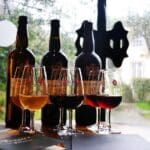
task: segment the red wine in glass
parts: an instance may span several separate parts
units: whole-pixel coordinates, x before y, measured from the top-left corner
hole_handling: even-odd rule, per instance
[[[109,125],[108,127],[110,133],[112,131],[110,131],[111,129],[111,122],[110,117],[111,109],[112,109],[116,107],[120,104],[122,100],[122,96],[111,96],[95,95],[87,95],[86,98],[86,103],[91,106],[94,107],[102,108],[107,109],[109,109]],[[98,130],[99,132],[99,129]]]
[[[97,96],[95,95],[87,95],[86,98],[86,104],[87,104],[93,107],[98,107],[97,102]],[[99,99],[100,99],[100,98],[99,97]]]
[[[101,96],[93,95],[90,95],[86,96],[86,103],[91,106],[96,107],[100,107],[106,109],[111,109],[116,107],[121,103],[122,97],[123,96]]]
[[[122,97],[123,96],[96,96],[97,106],[105,109],[111,109],[116,107],[121,103]]]
[[[50,98],[51,102],[58,106],[59,107],[63,107],[67,109],[74,109],[80,106],[81,105],[84,98],[84,96],[63,96],[60,95],[56,96],[50,96]]]

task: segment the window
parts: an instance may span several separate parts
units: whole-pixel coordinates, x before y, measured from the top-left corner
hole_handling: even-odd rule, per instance
[[[150,133],[148,125],[150,124],[150,91],[150,80],[150,68],[149,70],[150,62],[150,9],[150,0],[107,0],[106,17],[107,15],[107,31],[111,30],[116,21],[122,21],[124,28],[128,31],[129,46],[127,52],[128,58],[124,59],[123,63],[121,67],[122,73],[122,78],[124,85],[123,89],[124,95],[123,103],[117,108],[112,111],[112,120],[115,125],[123,125],[119,127],[123,129],[130,129],[130,131],[138,131],[142,136],[149,137],[148,133]],[[75,59],[76,47],[75,49],[74,42],[77,35],[75,31],[80,28],[81,24],[84,20],[89,20],[93,22],[94,28],[97,31],[97,4],[98,0],[73,0],[75,1],[67,0],[48,1],[24,0],[12,0],[8,1],[0,2],[0,9],[1,19],[8,18],[16,24],[18,16],[24,14],[28,14],[29,18],[29,30],[33,32],[29,34],[30,40],[29,45],[38,56],[36,61],[40,64],[41,58],[48,49],[49,31],[49,23],[51,19],[55,18],[59,18],[61,21],[61,29],[62,45],[64,52],[68,55],[70,59]],[[0,60],[3,60],[0,65],[0,99],[4,97],[4,88],[6,81],[6,74],[2,75],[4,71],[5,73],[6,63],[5,59],[10,48],[4,48],[6,49],[0,47]],[[144,92],[144,96],[141,101],[141,95],[140,91]],[[4,105],[4,101],[0,102],[0,106]],[[0,113],[4,111],[0,107]],[[106,61],[109,63],[111,61]]]
[[[150,65],[150,42],[148,32],[150,32],[150,13],[149,9],[150,5],[150,0],[126,0],[122,1],[118,0],[107,0],[107,26],[108,30],[111,30],[115,22],[119,20],[123,23],[125,29],[129,31],[128,33],[129,45],[127,52],[128,58],[124,59],[123,63],[121,67],[122,71],[122,78],[124,85],[124,94],[123,103],[116,110],[112,111],[113,117],[113,122],[123,125],[122,128],[127,129],[133,133],[138,133],[150,140],[148,136],[147,132],[149,132],[150,114],[149,110],[150,94],[147,93],[146,87],[149,88],[150,75],[150,71],[148,66]]]

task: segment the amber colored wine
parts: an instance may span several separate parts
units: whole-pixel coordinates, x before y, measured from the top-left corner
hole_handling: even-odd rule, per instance
[[[19,95],[20,102],[24,109],[27,109],[31,111],[35,111],[42,108],[44,105],[48,103],[48,96],[46,95],[38,96],[34,96],[22,95],[23,94]]]
[[[61,49],[60,35],[59,34],[60,21],[56,19],[53,20],[51,20],[51,30],[49,44],[49,51],[43,56],[42,61],[42,65],[44,65],[46,67],[46,71],[48,80],[48,82],[52,82],[50,81],[51,77],[51,74],[53,69],[58,69],[59,72],[61,69],[62,68],[67,68],[68,64],[67,58]],[[60,111],[58,106],[54,104],[48,104],[43,107],[41,112],[42,112],[41,116],[42,120],[42,126],[45,127],[43,126],[49,127],[56,126],[59,122]],[[66,121],[66,110],[64,110],[64,117],[63,115],[64,121],[64,125]],[[50,90],[49,92],[51,92]]]
[[[20,108],[22,109],[23,108],[21,104],[19,99],[19,95],[17,96],[13,96],[12,99],[13,104],[14,104]]]
[[[86,22],[83,29],[83,46],[82,51],[77,57],[75,61],[75,66],[81,68],[81,71],[83,76],[84,88],[86,93],[86,85],[89,75],[90,71],[98,72],[99,69],[101,69],[101,60],[97,54],[95,53],[94,49],[93,32],[93,26],[91,22]],[[80,107],[82,108],[76,108],[78,109],[76,112],[76,119],[77,124],[90,125],[95,124],[96,122],[96,110],[93,109],[96,109],[90,106],[88,106],[84,105]],[[88,113],[88,117],[86,116]],[[78,117],[79,115],[79,118],[77,118]],[[78,113],[80,114],[77,114]]]
[[[51,101],[56,105],[59,107],[63,107],[67,109],[74,109],[81,105],[82,102],[84,98],[84,96],[50,96]]]
[[[13,98],[11,96],[11,89],[12,85],[11,80],[14,76],[15,71],[18,66],[23,68],[26,65],[32,65],[32,67],[35,63],[35,59],[33,54],[28,48],[28,42],[27,23],[27,17],[25,16],[20,16],[18,22],[18,29],[16,39],[16,48],[9,53],[8,58],[7,77],[7,84],[6,103],[6,110],[5,121],[6,127],[13,128],[17,128],[19,127],[21,123],[22,117],[21,109],[12,102]],[[30,113],[28,112],[27,111],[26,116],[27,125],[29,125],[30,119]]]

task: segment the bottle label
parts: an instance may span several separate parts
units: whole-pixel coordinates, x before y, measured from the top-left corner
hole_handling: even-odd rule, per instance
[[[99,80],[98,82],[99,78],[99,68],[100,70],[99,66],[98,66],[95,64],[91,64],[87,66],[86,66],[84,70],[85,74],[84,86],[85,94],[88,95],[94,95],[99,93],[97,92],[100,92],[98,87],[100,82]]]
[[[10,96],[12,97],[20,95],[19,94],[19,90],[21,83],[21,78],[11,78],[11,82],[10,91]]]
[[[48,80],[48,90],[50,95],[66,95],[66,87],[67,89],[66,85],[66,81],[64,80]]]
[[[85,95],[94,95],[98,94],[99,90],[97,81],[92,80],[94,81],[92,81],[84,80],[84,89]]]
[[[11,78],[10,85],[10,99],[8,103],[8,111],[7,109],[8,113],[8,121],[11,121],[12,117],[12,109],[13,97],[17,97],[19,93],[20,79],[21,78]]]
[[[84,83],[82,84],[81,80],[78,80],[76,81],[76,85],[75,86],[76,86],[76,93],[77,95],[83,95],[86,92],[84,91]],[[76,85],[77,85],[77,86]]]
[[[11,118],[11,116],[12,112],[11,114],[12,110],[12,108],[11,97],[10,100],[8,104],[8,109],[7,111],[8,115],[8,119],[7,117],[8,121],[11,121],[12,116]]]

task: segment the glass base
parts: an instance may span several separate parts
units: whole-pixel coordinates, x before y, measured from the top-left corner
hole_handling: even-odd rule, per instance
[[[65,132],[63,132],[60,134],[58,135],[62,136],[66,136],[69,135],[69,136],[73,135],[84,134],[84,132],[80,130],[71,128],[67,128],[69,129],[65,130]]]
[[[25,127],[21,128],[19,130],[20,135],[26,135],[24,136],[29,135],[29,136],[32,135],[30,136],[34,135],[43,134],[42,131],[39,131],[33,128]]]
[[[93,131],[97,134],[121,134],[121,132],[112,130],[111,126],[108,125],[104,123],[100,123],[102,124],[97,125],[99,124],[92,125],[94,126],[88,127],[88,128]]]
[[[19,131],[20,134],[22,135],[26,134],[29,134],[30,130],[31,129],[27,126],[20,126]]]
[[[93,131],[95,132],[93,133],[100,134],[109,134],[109,129],[107,124],[106,126],[106,122],[99,122],[101,123],[97,123],[89,127],[88,128]]]

